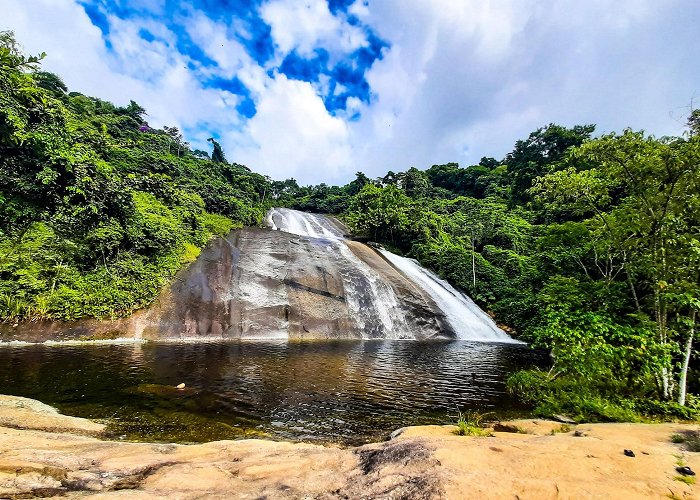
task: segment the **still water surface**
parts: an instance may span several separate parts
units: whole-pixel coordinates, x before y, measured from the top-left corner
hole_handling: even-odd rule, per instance
[[[544,362],[543,356],[523,345],[478,343],[463,341],[421,343],[393,341],[353,342],[314,342],[162,343],[107,345],[36,345],[0,347],[0,393],[31,397],[56,406],[66,414],[106,420],[113,437],[136,440],[199,441],[258,437],[357,444],[385,437],[391,430],[408,425],[454,422],[457,409],[510,414],[526,410],[505,392],[505,380],[512,371]],[[187,384],[184,390],[174,389],[180,383]]]

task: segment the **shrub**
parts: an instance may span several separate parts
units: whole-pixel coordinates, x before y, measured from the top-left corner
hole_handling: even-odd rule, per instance
[[[490,430],[483,427],[484,414],[480,414],[476,412],[467,412],[463,413],[458,409],[457,431],[456,429],[455,434],[462,436],[491,436],[493,435]]]

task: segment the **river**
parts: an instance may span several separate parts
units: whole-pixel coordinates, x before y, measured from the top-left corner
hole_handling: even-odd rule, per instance
[[[404,341],[344,341],[250,341],[195,343],[32,345],[0,347],[0,393],[31,397],[56,406],[67,414],[107,420],[112,437],[121,439],[189,442],[252,437],[357,444],[383,438],[396,428],[409,425],[453,423],[459,411],[495,412],[501,416],[524,411],[505,390],[505,381],[509,373],[543,359],[525,345],[455,341],[410,342]],[[183,391],[174,387],[181,383],[187,384]]]

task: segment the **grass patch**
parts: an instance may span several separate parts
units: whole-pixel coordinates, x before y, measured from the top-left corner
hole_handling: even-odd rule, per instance
[[[475,436],[488,437],[493,436],[491,430],[483,427],[484,417],[489,414],[480,414],[477,412],[467,412],[463,413],[458,409],[457,429],[454,433],[461,436]]]
[[[696,478],[693,476],[688,476],[678,475],[674,477],[674,480],[690,485],[694,485],[696,482]]]
[[[571,425],[566,424],[561,424],[559,428],[557,429],[553,429],[550,431],[550,435],[554,435],[560,433],[566,433],[570,432],[572,429]]]
[[[700,419],[700,404],[690,397],[688,406],[682,406],[674,402],[651,399],[647,395],[624,396],[624,388],[611,380],[587,381],[571,375],[564,375],[554,379],[550,378],[547,372],[539,370],[526,370],[514,373],[508,380],[507,386],[510,393],[515,395],[524,402],[533,405],[533,415],[544,418],[552,418],[556,415],[567,415],[576,422],[635,422],[647,420],[663,421],[696,420]],[[700,450],[700,438],[698,438],[698,450]]]

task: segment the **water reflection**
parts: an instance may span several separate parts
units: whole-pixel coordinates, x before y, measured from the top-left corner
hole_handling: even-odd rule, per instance
[[[524,346],[457,341],[428,343],[384,341],[364,342],[256,342],[185,344],[30,346],[0,348],[0,393],[28,396],[54,405],[71,414],[93,418],[107,418],[115,435],[133,439],[197,441],[262,435],[289,439],[335,441],[354,444],[380,438],[392,430],[405,425],[449,422],[456,409],[505,412],[520,409],[505,391],[505,380],[512,371],[543,361],[541,356]],[[183,392],[173,388],[182,381],[188,386]]]

